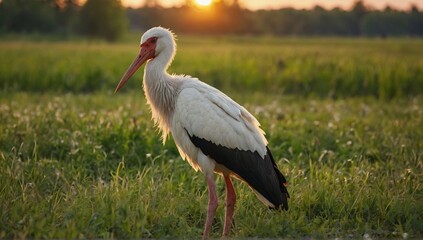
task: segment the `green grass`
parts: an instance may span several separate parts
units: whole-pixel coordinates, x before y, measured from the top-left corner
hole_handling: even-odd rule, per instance
[[[34,94],[17,93],[3,95],[0,100],[0,146],[0,201],[2,205],[0,216],[0,237],[62,238],[101,237],[137,238],[142,237],[200,237],[206,213],[207,193],[205,181],[201,173],[196,173],[180,158],[172,141],[162,148],[141,94],[122,94],[114,96],[106,94],[78,95]],[[237,99],[248,107],[263,124],[279,166],[289,179],[291,196],[289,212],[272,212],[259,202],[247,186],[236,181],[235,187],[239,197],[232,237],[360,237],[367,233],[374,237],[401,237],[403,233],[418,238],[423,236],[423,204],[423,180],[422,148],[423,102],[421,98],[393,101],[388,104],[370,99],[328,100],[300,100],[296,98],[281,97],[269,98],[261,93],[252,98],[236,95]],[[213,230],[214,237],[218,237],[222,230],[224,210],[224,182],[217,177],[218,189],[221,203]]]
[[[370,40],[366,39],[289,39],[234,37],[204,38],[180,36],[180,50],[170,71],[194,75],[223,90],[250,110],[262,124],[279,167],[288,179],[291,196],[289,212],[269,211],[245,184],[234,181],[238,198],[232,237],[300,238],[361,238],[366,234],[373,238],[423,237],[423,121],[423,82],[422,41],[417,39]],[[0,49],[0,238],[196,238],[201,236],[205,219],[208,196],[203,174],[194,172],[180,157],[172,140],[162,146],[140,88],[141,72],[118,95],[111,95],[123,72],[138,50],[136,44],[120,43],[115,45],[89,42],[35,42],[2,40]],[[223,225],[225,189],[223,179],[216,177],[220,204],[211,237],[220,237]]]
[[[181,36],[178,47],[179,51],[170,72],[189,74],[197,77],[223,90],[240,88],[250,91],[262,91],[301,96],[312,96],[338,98],[356,96],[373,96],[380,99],[393,99],[397,97],[411,97],[423,93],[423,41],[419,39],[326,39],[228,38],[202,38]],[[47,91],[58,92],[89,93],[97,91],[109,91],[115,87],[116,82],[138,52],[138,40],[134,39],[132,43],[109,44],[94,42],[35,42],[2,40],[0,47],[0,89],[12,91],[43,92]],[[138,88],[139,82],[131,81],[126,89]],[[141,70],[137,78],[142,76]]]

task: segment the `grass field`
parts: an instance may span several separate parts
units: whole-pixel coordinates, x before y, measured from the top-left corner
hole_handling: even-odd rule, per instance
[[[411,39],[370,40],[362,39],[322,39],[230,38],[209,38],[181,37],[178,54],[171,68],[171,72],[183,73],[195,76],[227,92],[233,89],[241,89],[248,92],[271,92],[275,94],[294,94],[298,96],[308,96],[337,98],[363,96],[370,96],[380,99],[389,99],[420,95],[423,91],[423,39]],[[91,93],[99,90],[111,91],[127,66],[139,51],[138,38],[134,38],[132,42],[113,45],[95,42],[50,42],[2,41],[0,48],[0,89],[10,91]],[[124,89],[139,88],[139,81],[130,81],[131,86]],[[141,78],[142,70],[136,75]]]
[[[244,183],[234,181],[238,199],[232,237],[331,238],[423,238],[423,232],[423,61],[423,41],[410,39],[378,40],[354,39],[304,39],[198,38],[181,36],[180,50],[170,71],[194,75],[222,89],[252,112],[262,124],[279,167],[288,179],[291,196],[289,212],[276,212],[267,209]],[[0,238],[129,238],[200,237],[206,215],[207,189],[203,175],[193,171],[187,163],[181,160],[172,141],[163,146],[150,118],[140,86],[141,72],[116,96],[111,92],[138,50],[136,42],[115,44],[80,42],[57,42],[1,41],[0,51]],[[223,226],[225,188],[221,177],[217,178],[220,205],[213,229],[213,237],[219,237]]]

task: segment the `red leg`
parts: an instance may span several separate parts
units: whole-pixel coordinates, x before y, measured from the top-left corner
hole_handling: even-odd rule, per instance
[[[203,234],[203,239],[207,239],[209,236],[217,207],[218,203],[218,201],[215,188],[215,183],[213,178],[212,175],[210,176],[206,176],[207,180],[209,195],[209,201],[208,205],[207,218]]]
[[[227,236],[230,234],[234,211],[236,200],[236,195],[230,176],[226,175],[223,177],[225,178],[226,188],[226,210],[224,228],[223,232],[223,236]]]

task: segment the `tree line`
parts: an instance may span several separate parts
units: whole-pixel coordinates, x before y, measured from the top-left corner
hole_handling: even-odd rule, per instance
[[[335,8],[329,10],[316,5],[313,9],[298,10],[291,8],[284,8],[276,10],[263,10],[253,11],[243,8],[237,0],[216,0],[210,7],[197,7],[192,0],[187,0],[181,7],[163,8],[154,0],[146,0],[144,6],[136,9],[130,8],[123,8],[119,0],[86,0],[83,5],[80,0],[0,0],[0,34],[9,33],[42,33],[62,35],[80,35],[103,38],[110,40],[117,40],[128,28],[133,30],[142,31],[153,26],[161,25],[183,33],[206,34],[266,34],[288,36],[292,35],[299,36],[376,36],[380,37],[401,36],[423,36],[423,12],[415,6],[411,6],[407,11],[399,10],[388,6],[382,10],[378,10],[366,5],[364,1],[356,1],[350,9],[346,10]]]
[[[127,20],[126,11],[122,6],[120,0],[88,0],[84,1],[78,0],[0,0],[0,34],[11,33],[36,33],[57,35],[62,36],[77,35],[81,35],[89,37],[102,38],[112,41],[117,40],[127,29]]]

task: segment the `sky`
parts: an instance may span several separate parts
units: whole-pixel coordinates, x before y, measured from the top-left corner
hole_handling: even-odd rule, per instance
[[[244,7],[248,8],[252,10],[263,9],[278,9],[284,7],[293,7],[299,9],[306,8],[308,9],[313,7],[317,4],[325,8],[331,9],[335,7],[340,7],[344,9],[350,9],[353,4],[355,0],[287,0],[239,0],[240,4]],[[378,9],[382,9],[389,5],[392,7],[399,9],[406,10],[410,9],[410,4],[415,4],[419,9],[423,9],[423,0],[364,0],[365,4]],[[155,0],[161,5],[165,7],[178,6],[187,1],[185,0]],[[138,7],[142,5],[146,0],[121,0],[125,6]]]

